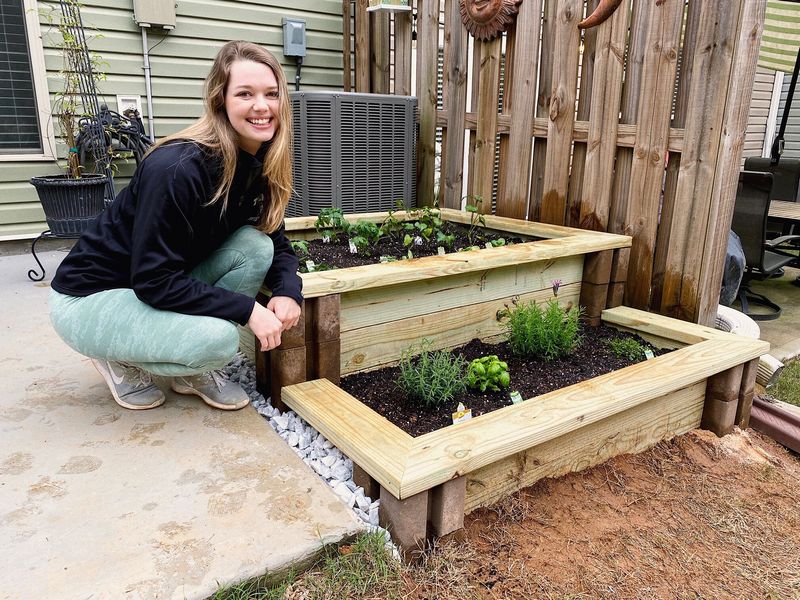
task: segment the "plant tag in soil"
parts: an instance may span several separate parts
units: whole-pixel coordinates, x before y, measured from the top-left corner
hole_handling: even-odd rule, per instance
[[[644,356],[645,354],[646,359],[653,359],[655,356],[652,350],[648,348],[647,347],[644,351]]]
[[[307,260],[305,263],[307,271],[309,272],[313,272],[316,266],[313,260]]]
[[[380,258],[379,259],[381,263],[395,262],[397,260],[395,257],[391,256],[380,256]]]
[[[446,254],[445,248],[441,246],[438,246],[437,249],[437,254],[440,256],[442,256]]]
[[[453,424],[457,424],[471,420],[472,416],[471,410],[464,407],[463,403],[459,403],[456,412],[452,413]]]
[[[415,236],[413,239],[413,241],[414,245],[419,246],[423,244],[424,243],[424,239],[420,236]]]
[[[485,248],[489,249],[493,248],[493,246],[491,242],[486,242],[485,244]]]
[[[329,235],[328,234],[324,234],[322,238],[322,242],[326,244],[329,243],[330,243],[331,239]]]
[[[356,244],[352,241],[354,240],[348,240],[349,248],[349,252],[352,254],[356,254],[358,250]]]
[[[517,404],[522,402],[523,400],[522,396],[521,396],[520,392],[515,390],[515,391],[510,392],[510,397],[512,404]]]

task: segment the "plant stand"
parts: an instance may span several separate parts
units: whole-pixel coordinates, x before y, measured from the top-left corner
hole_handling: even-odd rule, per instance
[[[31,253],[38,266],[41,271],[41,275],[34,269],[30,269],[28,272],[28,276],[32,281],[37,282],[42,281],[45,277],[45,269],[42,263],[36,253],[36,243],[43,239],[77,239],[81,234],[55,234],[50,231],[52,230],[46,230],[39,235],[33,242],[31,248]]]

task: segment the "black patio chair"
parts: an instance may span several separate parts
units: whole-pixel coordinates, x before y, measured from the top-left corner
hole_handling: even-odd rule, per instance
[[[743,171],[740,174],[732,225],[732,229],[741,239],[746,261],[746,270],[740,286],[738,295],[743,313],[755,320],[770,320],[778,318],[782,312],[782,308],[763,295],[753,292],[749,287],[749,282],[754,279],[764,279],[777,272],[797,258],[797,254],[792,252],[791,242],[800,239],[800,235],[781,236],[771,240],[767,239],[767,224],[773,177],[771,173]],[[750,313],[750,304],[766,307],[771,312],[763,313]]]

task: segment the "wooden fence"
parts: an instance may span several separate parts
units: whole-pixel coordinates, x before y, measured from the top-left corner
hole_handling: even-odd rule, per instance
[[[522,0],[515,24],[502,36],[486,43],[471,38],[462,24],[458,0],[414,0],[414,13],[366,13],[367,0],[344,0],[345,16],[354,14],[355,91],[417,95],[419,104],[418,201],[460,209],[464,197],[492,199],[498,215],[633,235],[632,249],[599,256],[591,266],[599,281],[612,279],[605,292],[608,306],[625,305],[713,325],[718,300],[726,245],[734,205],[743,139],[767,0],[664,0],[625,0],[609,21],[582,34],[576,25],[598,0]],[[437,128],[441,128],[439,178],[436,182]],[[444,73],[437,74],[437,56],[443,45]],[[498,110],[502,64],[502,110]],[[412,88],[412,59],[417,73]]]

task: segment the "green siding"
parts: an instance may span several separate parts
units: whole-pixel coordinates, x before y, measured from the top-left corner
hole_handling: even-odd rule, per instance
[[[148,30],[156,134],[160,137],[178,131],[196,119],[202,112],[202,82],[219,47],[231,39],[244,39],[264,45],[282,61],[290,85],[294,80],[295,68],[294,59],[285,59],[282,54],[283,39],[281,21],[284,16],[306,19],[308,51],[303,64],[301,85],[303,90],[326,89],[342,89],[342,0],[263,0],[177,0],[177,27],[166,35],[159,30]],[[138,94],[141,98],[145,123],[147,111],[143,70],[141,31],[134,21],[132,0],[84,0],[82,14],[87,35],[96,34],[89,42],[90,48],[99,54],[106,65],[106,80],[99,84],[100,99],[116,111],[116,94]],[[0,237],[39,234],[45,227],[44,218],[34,190],[27,181],[31,176],[58,173],[56,162],[29,161],[25,162],[0,162]],[[61,55],[53,43],[54,37],[43,17],[41,21],[48,89],[51,95],[60,88]],[[115,181],[117,189],[125,186],[136,165],[130,160],[117,165]],[[58,1],[39,0],[40,10],[58,9]],[[64,157],[65,146],[57,139],[58,155]]]

